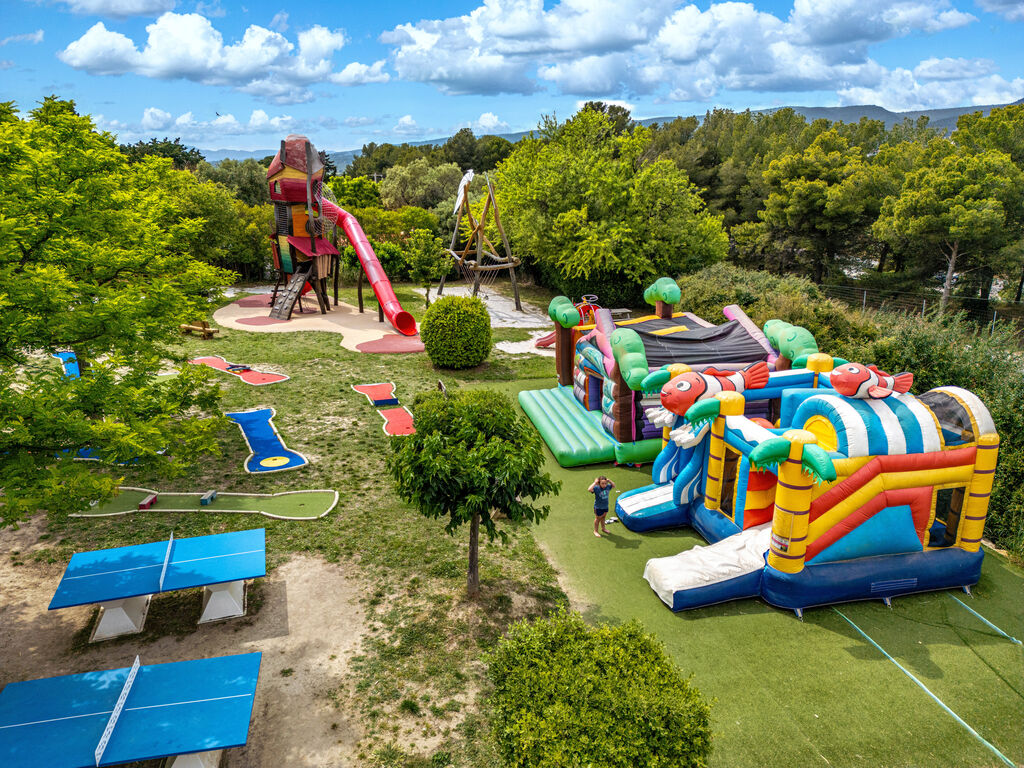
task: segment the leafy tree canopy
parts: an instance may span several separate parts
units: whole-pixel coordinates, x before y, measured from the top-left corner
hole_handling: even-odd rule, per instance
[[[239,161],[228,158],[214,165],[202,160],[196,169],[196,174],[199,179],[221,184],[243,203],[252,206],[270,203],[266,174],[267,167],[250,158]]]
[[[720,218],[709,214],[685,174],[669,161],[644,162],[644,155],[651,141],[651,130],[641,127],[617,135],[608,115],[586,108],[562,125],[549,118],[542,124],[540,136],[522,140],[496,171],[496,185],[502,216],[516,255],[565,279],[588,278],[595,274],[618,275],[637,286],[653,277],[691,271],[726,257],[727,242]]]
[[[1022,213],[1020,204],[1024,191],[1024,176],[1008,154],[992,149],[976,153],[937,138],[928,146],[921,167],[909,173],[899,194],[887,198],[879,218],[872,229],[879,238],[891,242],[915,241],[930,248],[944,260],[946,268],[941,303],[943,309],[950,296],[957,272],[984,263],[999,269],[991,261],[1004,247],[1021,236]]]
[[[425,516],[447,520],[446,531],[451,535],[464,524],[470,523],[470,562],[468,572],[468,587],[471,597],[479,590],[479,574],[477,562],[478,532],[481,525],[490,539],[508,536],[498,526],[494,515],[501,512],[508,520],[538,522],[549,514],[549,506],[535,506],[535,501],[543,495],[556,492],[561,485],[543,471],[544,456],[538,432],[517,414],[509,398],[502,393],[486,390],[461,390],[450,393],[433,392],[417,395],[412,408],[417,433],[394,440],[388,466],[401,498],[416,505]]]
[[[96,132],[90,119],[76,114],[73,102],[48,98],[23,121],[7,110],[0,113],[0,138],[4,151],[0,167],[0,319],[0,449],[0,525],[9,525],[42,508],[58,514],[81,510],[112,493],[118,481],[117,470],[98,472],[95,463],[75,460],[84,449],[107,466],[129,461],[173,474],[201,454],[215,450],[220,418],[199,418],[215,406],[216,390],[208,386],[205,371],[188,365],[174,379],[156,381],[167,359],[176,359],[168,345],[178,336],[177,324],[206,314],[210,300],[234,275],[196,260],[190,240],[202,226],[173,182],[184,177],[199,185],[190,174],[173,170],[171,159],[149,157],[130,165],[109,134]],[[73,350],[83,371],[79,379],[64,378],[51,353]]]
[[[170,139],[166,137],[162,139],[152,139],[147,142],[141,140],[133,144],[120,145],[120,149],[128,158],[130,163],[136,163],[149,156],[169,158],[176,170],[194,170],[205,159],[200,150],[182,145],[180,138]],[[56,97],[48,97],[52,101],[56,101]]]
[[[378,183],[367,177],[360,177],[336,176],[328,182],[328,186],[335,196],[339,206],[346,209],[357,208],[379,207],[382,205]]]
[[[454,195],[464,172],[454,163],[432,164],[430,160],[424,157],[405,165],[396,166],[390,169],[379,187],[382,202],[387,208],[396,209],[405,206],[415,206],[425,208],[432,208],[442,201]]]

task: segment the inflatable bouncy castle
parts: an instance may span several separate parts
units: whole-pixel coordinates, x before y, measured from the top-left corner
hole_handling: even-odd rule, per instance
[[[566,297],[555,297],[549,307],[549,315],[555,323],[554,339],[558,384],[555,388],[520,392],[518,400],[560,464],[566,467],[613,461],[624,464],[652,461],[662,449],[661,427],[651,421],[648,413],[660,407],[657,394],[645,394],[641,386],[645,376],[668,365],[685,364],[695,371],[716,366],[744,366],[761,361],[772,370],[778,356],[760,329],[735,304],[722,310],[728,321],[717,327],[691,313],[672,311],[680,299],[680,287],[669,278],[661,278],[647,289],[644,299],[655,308],[655,313],[633,318],[589,302],[575,305]],[[765,404],[754,402],[748,415],[757,416]]]
[[[777,370],[755,380],[741,371],[689,372],[670,367],[646,376],[645,391],[659,390],[660,409],[651,418],[665,429],[665,444],[653,467],[653,485],[621,494],[616,505],[619,518],[633,531],[692,525],[711,545],[648,561],[643,577],[673,611],[758,595],[771,604],[801,613],[807,607],[852,600],[883,599],[914,592],[974,585],[979,579],[983,554],[980,547],[1000,442],[987,408],[973,393],[956,387],[938,387],[918,396],[911,395],[912,374],[888,375],[874,368],[811,352],[803,369]],[[778,423],[744,415],[752,401],[767,402]]]

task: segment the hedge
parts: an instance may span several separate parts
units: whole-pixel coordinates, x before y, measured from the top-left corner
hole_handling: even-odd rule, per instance
[[[437,367],[451,369],[462,369],[478,366],[488,357],[491,346],[491,330],[489,313],[481,300],[474,297],[444,296],[432,304],[428,309],[421,325],[420,335],[428,356]]]
[[[710,707],[698,690],[674,666],[661,643],[634,621],[622,625],[589,627],[579,614],[562,611],[539,621],[515,623],[488,657],[488,675],[495,688],[489,700],[495,739],[506,765],[518,768],[665,768],[706,767],[711,749]]]

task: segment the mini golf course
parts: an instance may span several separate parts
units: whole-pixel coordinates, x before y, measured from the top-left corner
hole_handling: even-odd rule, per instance
[[[119,495],[102,505],[97,505],[87,512],[71,517],[99,517],[123,515],[141,511],[160,512],[183,512],[260,514],[272,518],[290,520],[312,520],[326,516],[338,503],[338,493],[333,490],[316,490],[292,491],[273,494],[252,494],[220,493],[206,505],[201,505],[202,493],[160,492],[149,489],[123,486]],[[140,510],[139,506],[154,492],[158,497],[147,510]]]
[[[609,476],[620,492],[650,483],[650,464],[636,470],[607,465],[565,469],[548,453],[546,470],[564,483],[559,496],[550,499],[551,513],[533,532],[588,620],[618,622],[636,619],[662,640],[680,667],[713,703],[715,743],[712,766],[998,766],[1024,764],[1024,649],[991,628],[956,601],[955,597],[1012,637],[1024,639],[1024,573],[993,552],[987,551],[980,582],[969,597],[961,592],[935,592],[895,599],[891,609],[876,601],[807,610],[803,621],[752,598],[676,614],[667,609],[641,577],[647,559],[672,555],[705,541],[691,529],[639,534],[613,523],[604,539],[592,536],[592,499],[585,489],[598,474]],[[544,385],[535,380],[497,386],[515,398],[519,390]],[[938,698],[940,705],[898,666],[897,662]]]

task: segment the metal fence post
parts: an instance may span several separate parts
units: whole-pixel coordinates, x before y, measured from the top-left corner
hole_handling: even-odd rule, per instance
[[[867,289],[863,291],[862,307],[862,311],[866,310]]]

